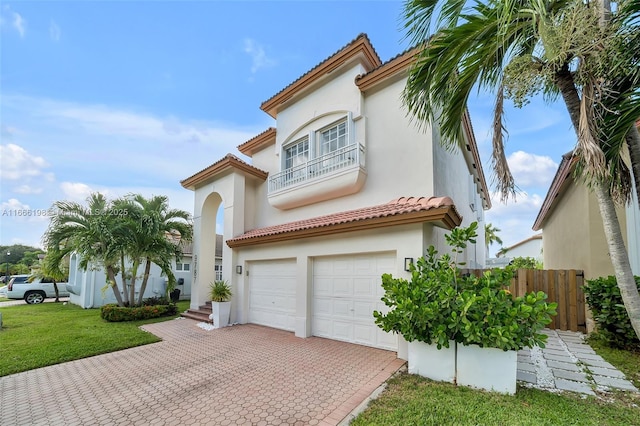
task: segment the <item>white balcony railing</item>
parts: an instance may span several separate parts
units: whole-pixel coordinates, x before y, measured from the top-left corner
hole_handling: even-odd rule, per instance
[[[357,166],[364,167],[364,146],[360,144],[355,144],[346,146],[330,153],[313,159],[305,163],[280,172],[269,177],[269,193],[273,192],[314,179],[334,173],[340,170]]]

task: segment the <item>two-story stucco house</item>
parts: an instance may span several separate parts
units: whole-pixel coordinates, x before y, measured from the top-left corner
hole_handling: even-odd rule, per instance
[[[214,279],[216,212],[222,202],[224,213],[223,277],[233,285],[232,322],[258,324],[291,331],[300,337],[318,336],[397,351],[400,357],[406,358],[406,343],[396,336],[382,332],[375,324],[372,312],[382,308],[381,274],[409,277],[404,265],[423,255],[429,244],[446,251],[444,234],[455,226],[483,220],[484,210],[490,207],[488,191],[469,117],[465,116],[459,150],[443,149],[437,126],[416,124],[409,118],[400,98],[415,51],[408,51],[383,63],[364,33],[260,105],[262,110],[274,118],[277,124],[238,147],[239,151],[252,159],[250,164],[231,154],[181,182],[184,187],[195,192],[192,309],[208,301],[208,286]],[[483,267],[485,256],[482,234],[477,245],[470,246],[464,255],[469,267]]]

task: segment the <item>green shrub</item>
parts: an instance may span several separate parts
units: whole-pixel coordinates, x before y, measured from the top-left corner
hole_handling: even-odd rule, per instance
[[[511,260],[510,265],[515,269],[543,269],[542,263],[538,261],[532,257],[516,257]]]
[[[157,305],[149,305],[138,307],[120,307],[116,304],[108,304],[101,307],[101,317],[105,320],[111,322],[116,322],[131,321],[154,318],[165,316],[175,315],[177,312],[177,307],[175,304]]]
[[[597,325],[597,332],[607,341],[609,345],[617,348],[628,349],[640,348],[640,342],[631,324],[630,319],[624,306],[618,285],[615,276],[608,276],[586,281],[588,282],[583,287],[587,302],[593,314],[594,319]],[[636,275],[635,280],[638,288],[640,291],[640,277]]]
[[[475,242],[477,224],[475,222],[467,228],[454,229],[447,237],[448,244],[452,247],[453,257],[447,254],[440,256],[433,246],[429,247],[425,256],[419,259],[412,268],[411,281],[394,277],[388,274],[383,275],[382,284],[385,294],[381,300],[390,308],[389,313],[374,312],[376,324],[385,331],[401,333],[407,341],[416,340],[431,344],[448,347],[451,340],[467,345],[473,344],[506,350],[515,350],[536,345],[543,346],[547,336],[538,332],[551,322],[551,316],[556,314],[556,303],[545,303],[547,296],[542,292],[528,294],[523,297],[513,297],[506,288],[513,276],[513,267],[485,272],[481,277],[461,274],[456,256],[462,253],[468,242]]]

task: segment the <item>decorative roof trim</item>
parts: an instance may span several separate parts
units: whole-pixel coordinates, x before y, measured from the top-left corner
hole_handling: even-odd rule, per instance
[[[194,190],[198,185],[202,184],[220,174],[234,169],[262,180],[266,180],[268,173],[257,168],[243,161],[237,157],[231,154],[227,154],[225,157],[208,167],[193,175],[192,176],[181,181],[181,185],[187,189]]]
[[[363,92],[372,88],[389,78],[399,73],[404,72],[409,68],[414,61],[416,55],[422,48],[415,47],[400,54],[373,70],[356,78],[356,84],[359,88]]]
[[[484,198],[487,210],[492,207],[491,196],[489,192],[478,149],[471,120],[468,109],[466,107],[463,117],[463,127],[469,142],[469,148],[472,154],[479,180],[481,185],[481,189],[484,194]]]
[[[277,110],[280,105],[311,84],[315,82],[327,74],[333,71],[345,62],[359,54],[363,54],[366,60],[365,68],[372,69],[376,68],[382,63],[377,53],[365,33],[359,35],[352,41],[332,55],[323,61],[272,97],[261,104],[261,109],[275,119],[277,115]]]
[[[535,232],[541,229],[547,216],[552,209],[555,203],[557,198],[564,189],[566,182],[569,182],[573,179],[571,175],[578,160],[573,154],[573,151],[564,155],[548,191],[544,201],[539,212],[532,228]]]
[[[361,231],[401,225],[430,222],[439,222],[447,229],[453,229],[463,221],[458,213],[452,200],[448,197],[432,197],[421,203],[409,203],[414,197],[398,199],[384,205],[333,214],[315,218],[293,222],[287,224],[253,230],[232,239],[227,240],[227,245],[232,248],[279,242],[319,236],[324,236],[347,232]],[[376,209],[383,209],[393,204],[410,206],[395,212],[376,212]],[[344,218],[345,213],[356,216],[351,218]],[[420,197],[419,202],[426,199]],[[361,213],[361,218],[356,215]]]
[[[276,133],[276,128],[270,126],[269,128],[256,136],[247,141],[243,143],[237,147],[240,152],[250,157],[256,152],[269,145],[275,143]]]

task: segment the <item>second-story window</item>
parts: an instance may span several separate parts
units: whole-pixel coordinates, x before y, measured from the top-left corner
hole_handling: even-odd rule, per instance
[[[285,169],[290,169],[296,166],[301,165],[305,163],[309,160],[309,142],[307,136],[285,149]]]
[[[349,141],[347,130],[347,125],[346,121],[342,121],[341,123],[335,124],[328,128],[321,130],[319,133],[320,155],[328,154],[348,145]]]

